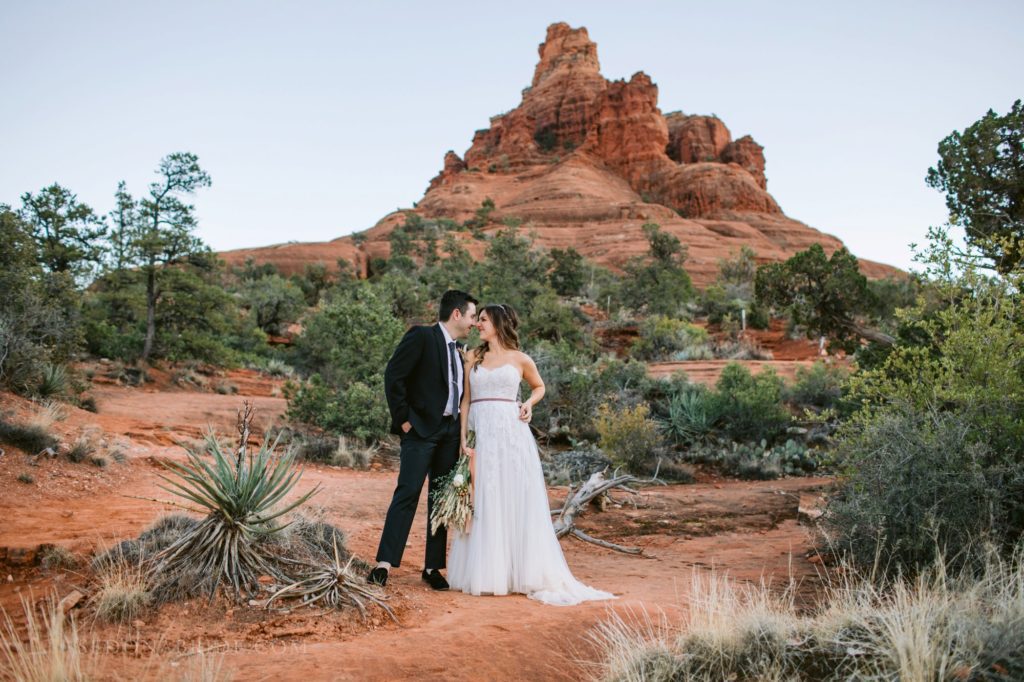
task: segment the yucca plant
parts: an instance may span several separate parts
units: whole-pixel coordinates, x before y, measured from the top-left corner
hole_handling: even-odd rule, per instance
[[[45,398],[63,394],[66,391],[69,379],[65,366],[57,364],[47,364],[44,368],[38,388],[38,394]]]
[[[366,607],[370,604],[375,604],[384,610],[397,623],[397,618],[392,610],[385,602],[387,598],[378,587],[367,583],[364,577],[352,571],[353,556],[343,563],[335,534],[333,538],[333,557],[325,561],[305,562],[300,564],[303,568],[304,577],[286,586],[274,593],[266,603],[267,609],[277,597],[300,599],[304,605],[320,604],[328,608],[334,609],[352,606],[358,610],[362,618],[366,617]]]
[[[268,536],[284,529],[289,524],[277,525],[273,521],[304,503],[318,491],[318,486],[286,505],[275,507],[293,490],[302,473],[294,467],[294,455],[273,455],[278,441],[268,445],[266,440],[255,454],[247,454],[244,444],[248,435],[247,426],[237,453],[228,452],[214,439],[210,439],[208,449],[213,461],[209,464],[197,453],[189,451],[187,464],[165,463],[172,476],[161,476],[168,485],[160,487],[208,510],[207,516],[152,558],[150,572],[156,582],[187,593],[204,589],[208,591],[211,600],[222,581],[231,586],[236,596],[252,596],[258,591],[260,575],[267,575],[282,581],[289,580],[278,567],[271,543],[264,542]],[[191,584],[180,585],[186,575]]]
[[[669,404],[668,417],[663,423],[666,433],[675,441],[684,444],[696,443],[706,438],[712,432],[717,416],[706,391],[694,390],[682,393],[674,397]]]

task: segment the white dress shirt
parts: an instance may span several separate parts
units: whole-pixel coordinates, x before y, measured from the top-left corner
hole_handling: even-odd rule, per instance
[[[461,395],[463,390],[462,367],[462,363],[457,361],[453,368],[451,361],[451,354],[449,350],[449,345],[455,341],[450,335],[445,325],[439,322],[439,325],[445,340],[445,355],[448,372],[447,376],[448,380],[448,389],[446,407],[443,414],[445,416],[450,416],[453,414],[452,409],[451,380],[453,371],[458,394],[456,397],[456,407],[461,401]],[[455,353],[458,359],[459,350],[456,345]]]

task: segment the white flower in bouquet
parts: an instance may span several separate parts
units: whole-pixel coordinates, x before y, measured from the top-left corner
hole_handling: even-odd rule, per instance
[[[462,456],[457,463],[452,472],[441,479],[433,500],[433,508],[430,521],[431,533],[435,533],[442,525],[460,532],[466,532],[473,515],[473,508],[471,498],[471,478],[468,457]]]

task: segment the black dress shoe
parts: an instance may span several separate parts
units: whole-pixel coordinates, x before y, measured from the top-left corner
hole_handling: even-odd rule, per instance
[[[381,586],[385,586],[388,578],[388,569],[381,567],[377,567],[372,569],[367,578],[367,583],[374,584]]]
[[[428,573],[425,569],[421,576],[423,580],[427,582],[433,589],[438,591],[449,590],[450,586],[446,579],[436,570],[432,570]]]

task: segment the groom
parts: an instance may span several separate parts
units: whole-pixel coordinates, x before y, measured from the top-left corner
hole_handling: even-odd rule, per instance
[[[459,408],[463,387],[464,370],[458,341],[464,340],[476,322],[476,299],[463,291],[449,290],[441,297],[438,323],[430,326],[415,326],[409,329],[396,348],[385,370],[385,393],[392,420],[391,431],[401,436],[400,467],[397,484],[386,518],[376,558],[379,564],[368,575],[367,582],[386,585],[389,568],[399,567],[425,478],[429,477],[427,532],[425,566],[422,577],[434,590],[445,590],[450,587],[439,571],[446,566],[447,529],[443,526],[434,535],[430,531],[430,514],[437,480],[451,471],[458,459],[460,443],[460,425]]]

